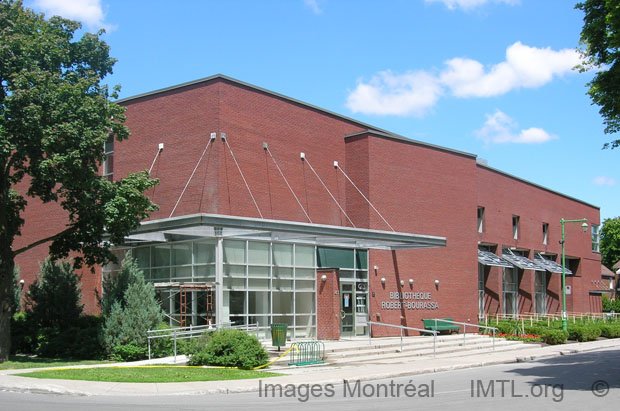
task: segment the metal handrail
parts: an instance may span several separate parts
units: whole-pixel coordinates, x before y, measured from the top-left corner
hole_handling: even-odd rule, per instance
[[[238,326],[232,326],[230,322],[224,322],[220,323],[198,326],[192,326],[186,327],[155,330],[148,330],[146,334],[155,334],[153,335],[147,335],[148,355],[149,361],[151,358],[151,339],[173,337],[174,345],[174,363],[176,363],[177,351],[177,340],[188,339],[194,338],[202,334],[206,331],[212,330],[215,331],[223,328],[238,329],[244,329],[249,332],[250,328],[256,333],[257,339],[259,334],[259,324],[257,323],[237,325]]]
[[[416,328],[412,327],[408,327],[399,325],[383,323],[381,322],[367,321],[367,324],[369,324],[369,344],[372,344],[372,325],[374,324],[376,325],[400,329],[400,352],[403,352],[403,329],[411,330],[426,333],[433,335],[433,358],[436,354],[436,341],[437,331]]]
[[[463,345],[465,345],[466,337],[466,329],[467,325],[479,328],[488,329],[492,329],[493,331],[492,349],[495,350],[495,344],[496,332],[499,328],[487,326],[478,325],[480,324],[461,322],[455,321],[453,320],[440,318],[440,319],[435,318],[430,320],[435,320],[435,328],[437,328],[437,321],[441,321],[450,323],[455,324],[463,325]]]

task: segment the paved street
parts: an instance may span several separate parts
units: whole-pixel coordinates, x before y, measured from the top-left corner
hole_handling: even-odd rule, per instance
[[[321,384],[283,388],[265,387],[269,380],[256,381],[263,389],[262,393],[254,392],[235,394],[180,396],[79,396],[4,392],[0,393],[0,408],[4,410],[123,410],[203,410],[207,409],[230,410],[246,409],[259,410],[319,409],[326,410],[417,409],[440,410],[452,409],[501,410],[545,409],[580,410],[616,410],[620,399],[620,349],[604,349],[588,352],[561,356],[530,362],[507,364],[381,380],[360,382],[350,381],[346,384]]]

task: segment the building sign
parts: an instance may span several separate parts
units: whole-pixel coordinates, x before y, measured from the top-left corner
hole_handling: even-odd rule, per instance
[[[431,292],[390,292],[389,295],[390,301],[381,301],[381,309],[388,310],[404,309],[411,310],[439,310],[439,303],[435,301],[431,301],[432,297]]]

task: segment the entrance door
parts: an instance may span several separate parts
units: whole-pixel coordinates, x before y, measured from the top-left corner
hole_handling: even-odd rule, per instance
[[[355,321],[354,298],[353,284],[348,284],[341,283],[340,288],[341,328],[341,336],[348,337],[355,335]]]

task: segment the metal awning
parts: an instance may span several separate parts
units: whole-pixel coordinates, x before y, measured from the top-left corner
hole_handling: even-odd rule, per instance
[[[353,247],[389,250],[446,247],[446,237],[337,226],[297,222],[211,214],[194,214],[183,216],[142,222],[134,233],[125,238],[126,243],[133,244],[176,241],[184,239],[213,238],[259,239],[274,241],[293,241],[325,246]]]
[[[502,267],[513,268],[514,266],[509,262],[489,251],[478,250],[478,260],[480,264],[488,266],[497,266]]]
[[[554,261],[545,258],[539,253],[535,253],[535,262],[545,267],[545,270],[553,273],[557,273],[562,274],[562,266]],[[572,271],[565,266],[565,275],[573,275]]]
[[[517,267],[522,269],[529,270],[533,270],[544,271],[547,269],[543,265],[533,261],[525,257],[519,255],[508,253],[503,253],[502,258],[508,261]]]

